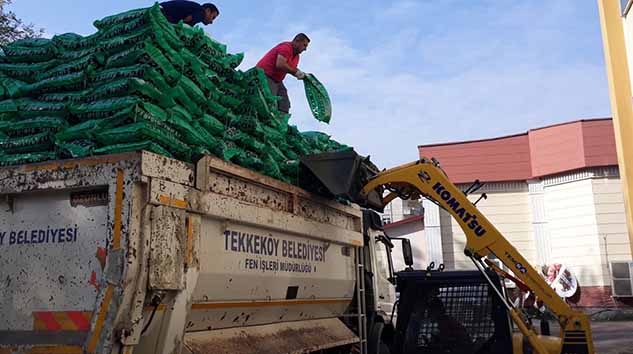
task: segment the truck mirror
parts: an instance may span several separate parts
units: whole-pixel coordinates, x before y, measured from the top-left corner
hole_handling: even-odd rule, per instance
[[[402,240],[402,244],[403,258],[405,263],[407,267],[412,267],[413,263],[413,257],[411,244],[409,239],[403,238]]]

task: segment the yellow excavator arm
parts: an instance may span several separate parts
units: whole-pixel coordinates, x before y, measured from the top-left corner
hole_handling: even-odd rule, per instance
[[[561,327],[560,354],[594,354],[590,323],[586,314],[574,310],[563,300],[556,293],[520,253],[502,235],[468,198],[466,194],[451,183],[437,162],[424,158],[419,161],[380,172],[373,176],[363,188],[360,194],[366,196],[378,190],[387,190],[392,192],[382,200],[386,204],[397,197],[416,199],[420,197],[428,198],[450,213],[464,231],[467,239],[465,252],[481,271],[484,265],[481,259],[491,254],[495,256],[514,273],[516,277],[531,289],[557,317]],[[511,317],[519,329],[528,340],[536,353],[543,354],[551,353],[543,340],[542,341],[520,312],[515,309],[506,302]]]

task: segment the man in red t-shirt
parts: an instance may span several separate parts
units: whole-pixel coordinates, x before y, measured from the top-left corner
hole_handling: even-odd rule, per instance
[[[298,33],[291,42],[283,42],[277,45],[265,54],[263,58],[255,65],[263,70],[268,78],[268,82],[272,93],[281,98],[278,102],[278,109],[284,113],[288,113],[290,109],[290,102],[286,88],[283,83],[283,78],[289,73],[301,81],[305,77],[305,73],[298,69],[299,55],[307,49],[310,39],[303,33]]]

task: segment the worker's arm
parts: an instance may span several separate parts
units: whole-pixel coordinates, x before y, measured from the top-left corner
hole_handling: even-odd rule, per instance
[[[405,165],[381,172],[371,179],[363,189],[363,194],[366,195],[380,186],[390,186],[389,190],[400,190],[400,195],[421,196],[431,199],[453,216],[463,230],[467,239],[465,252],[476,260],[492,253],[504,264],[514,272],[516,277],[529,287],[547,306],[558,317],[563,335],[563,353],[594,353],[589,321],[584,313],[572,309],[562,300],[529,263],[480,212],[460,189],[450,182],[442,170],[434,163],[425,159],[418,162]],[[536,340],[536,335],[522,319],[514,308],[510,314],[521,330],[530,340],[537,352],[543,352]],[[577,350],[580,345],[583,350]]]
[[[305,75],[302,71],[297,68],[294,68],[289,65],[287,59],[283,55],[279,54],[277,55],[276,64],[276,68],[284,71],[291,74],[299,79],[304,79],[302,78],[306,76]]]
[[[280,70],[282,70],[293,75],[297,72],[298,69],[292,67],[288,64],[287,60],[283,55],[279,54],[277,56],[276,64],[276,68]]]

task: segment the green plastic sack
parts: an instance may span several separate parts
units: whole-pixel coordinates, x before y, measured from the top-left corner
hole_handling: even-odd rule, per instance
[[[92,55],[96,55],[104,58],[105,53],[102,53],[101,48],[97,46],[86,46],[88,47],[83,47],[79,49],[73,50],[63,50],[58,53],[57,58],[61,61],[66,61],[75,60],[87,56]]]
[[[221,58],[219,58],[220,63],[224,66],[231,69],[235,69],[236,68],[240,65],[244,58],[244,53],[239,53],[235,54],[228,54]]]
[[[226,119],[229,113],[229,110],[218,103],[214,101],[210,100],[211,101],[207,101],[206,108],[210,113],[214,115],[214,116],[224,120],[224,121],[228,121]]]
[[[134,46],[119,53],[112,55],[107,61],[105,65],[106,68],[112,68],[130,66],[140,64],[147,64],[155,68],[164,78],[169,84],[176,84],[180,78],[181,74],[161,51],[161,50],[154,45],[148,40],[144,42]]]
[[[213,116],[208,114],[204,114],[199,120],[200,125],[205,129],[212,134],[220,136],[223,134],[226,128],[224,124]]]
[[[153,32],[152,35],[153,41],[156,45],[161,51],[168,59],[177,70],[183,71],[185,66],[185,62],[180,52],[176,50],[171,46],[166,38],[165,33]]]
[[[38,96],[38,100],[46,102],[55,102],[72,104],[75,103],[79,103],[83,101],[87,98],[91,90],[88,89],[74,92],[49,93],[42,94]]]
[[[55,133],[65,128],[68,124],[65,119],[58,117],[49,117],[43,116],[19,121],[4,122],[0,121],[0,131],[4,132],[7,136],[14,137],[28,135],[45,132]]]
[[[177,138],[161,127],[150,122],[143,121],[111,129],[106,130],[96,134],[96,138],[101,145],[114,144],[118,144],[150,140],[158,143],[158,142],[177,157],[190,162],[191,149]]]
[[[18,115],[18,108],[16,100],[10,99],[6,100],[0,101],[0,120],[7,121],[5,120],[10,120],[16,118]]]
[[[226,161],[230,161],[243,151],[238,146],[233,143],[229,141],[220,141],[215,147],[210,150],[214,155]]]
[[[178,84],[182,87],[186,94],[196,105],[203,106],[207,101],[205,95],[199,87],[191,80],[185,76],[181,76],[180,80]]]
[[[260,172],[270,177],[277,179],[282,179],[282,174],[278,162],[268,154],[264,154],[261,158],[264,164]]]
[[[288,158],[279,148],[269,141],[268,141],[264,144],[266,145],[266,149],[265,149],[267,153],[272,159],[278,163],[288,160]]]
[[[97,32],[93,34],[85,37],[75,33],[66,33],[58,35],[53,36],[52,41],[55,45],[67,51],[74,51],[96,46],[96,43],[101,34]]]
[[[181,85],[177,85],[170,90],[169,95],[178,103],[190,113],[196,116],[200,116],[204,113],[200,106],[195,103],[189,96]]]
[[[70,106],[70,113],[82,119],[90,119],[103,118],[114,115],[126,109],[132,108],[137,105],[142,103],[142,99],[136,96],[125,96],[127,97],[112,98],[86,103],[74,104]]]
[[[24,86],[24,91],[33,95],[41,93],[46,93],[56,91],[58,92],[63,91],[75,91],[84,89],[87,86],[89,75],[85,70],[80,72],[72,73],[65,75],[52,77],[30,84]]]
[[[188,70],[196,76],[202,76],[205,74],[205,70],[208,69],[208,65],[205,63],[188,49],[184,48],[179,52],[182,58],[185,65],[183,69],[186,74]]]
[[[65,103],[57,102],[46,102],[30,99],[17,99],[16,103],[18,110],[18,115],[23,118],[33,118],[42,116],[59,117],[65,117],[68,113],[67,105]]]
[[[140,9],[135,9],[125,12],[109,16],[99,20],[94,21],[93,24],[97,29],[101,30],[105,30],[109,27],[126,23],[148,16],[151,8],[138,8]]]
[[[56,159],[56,153],[52,151],[46,151],[44,152],[39,152],[20,154],[10,154],[4,155],[0,154],[0,166],[8,166],[39,162],[43,161]]]
[[[133,66],[111,68],[109,69],[99,70],[95,72],[95,76],[94,78],[95,82],[103,82],[126,78],[130,78],[134,77],[143,78],[146,74],[147,71],[152,69],[147,65],[131,65]]]
[[[23,95],[26,89],[28,88],[27,83],[19,80],[8,78],[0,78],[0,85],[3,89],[5,98],[17,98]]]
[[[218,144],[218,139],[214,138],[209,132],[200,126],[198,122],[193,122],[185,117],[177,110],[170,110],[170,115],[168,119],[170,125],[180,133],[184,142],[191,145],[198,145],[211,148]]]
[[[239,146],[243,148],[251,150],[259,153],[265,150],[266,145],[263,143],[257,140],[248,134],[237,129],[232,127],[225,130],[224,136],[225,140],[231,141],[235,143]]]
[[[330,136],[324,133],[316,131],[309,131],[307,132],[301,132],[300,135],[304,140],[306,145],[319,149],[322,151],[326,151],[328,148],[330,140]]]
[[[164,108],[169,108],[175,105],[175,103],[171,97],[164,94],[150,83],[140,78],[129,78],[125,79],[121,79],[109,82],[96,87],[87,95],[86,100],[91,101],[108,98],[130,96],[132,95],[142,97],[157,103]]]
[[[60,155],[63,158],[79,158],[92,155],[94,148],[95,150],[96,145],[93,141],[89,140],[76,140],[68,142],[57,142],[56,145]]]
[[[46,47],[51,45],[51,39],[45,38],[26,38],[24,39],[20,39],[6,45],[6,47],[26,47],[33,48],[42,47]]]
[[[232,116],[230,122],[229,120],[229,125],[236,128],[257,138],[264,139],[266,135],[264,129],[260,123],[255,116],[251,115],[243,115],[241,116]]]
[[[303,81],[306,96],[312,113],[314,118],[322,122],[329,123],[331,118],[332,111],[331,102],[327,91],[320,81],[312,74],[307,74]]]
[[[22,81],[32,82],[38,80],[38,76],[43,72],[45,72],[59,64],[59,62],[56,58],[52,60],[38,63],[0,63],[0,72],[10,77],[14,78],[18,78]]]
[[[127,21],[112,25],[100,31],[99,39],[105,40],[117,37],[122,36],[128,35],[137,31],[148,25],[150,20],[149,16],[140,16]]]
[[[110,145],[94,149],[94,154],[99,155],[106,154],[110,154],[130,152],[140,151],[144,150],[168,157],[173,158],[172,154],[164,148],[158,144],[149,140],[144,141],[129,143]]]
[[[3,51],[8,61],[15,63],[35,63],[47,61],[53,59],[57,53],[57,49],[49,39],[49,44],[33,47],[20,45],[20,40],[8,45],[2,46]]]
[[[95,134],[104,130],[110,129],[123,123],[128,119],[129,115],[124,113],[107,118],[89,120],[68,127],[62,130],[55,135],[55,140],[58,142],[66,142],[76,140],[90,140],[95,138]]]
[[[103,58],[95,54],[92,54],[70,61],[64,64],[53,67],[46,71],[42,70],[36,77],[38,81],[47,79],[53,77],[57,76],[61,76],[85,70],[90,66],[94,66],[103,63]]]
[[[277,143],[285,140],[285,135],[277,130],[271,127],[265,125],[261,125],[261,129],[263,130],[264,138],[265,141],[268,141],[272,143]]]
[[[131,33],[119,36],[114,37],[107,39],[98,41],[98,45],[100,49],[105,52],[110,54],[117,53],[127,48],[143,43],[148,39],[148,35],[156,30],[153,27],[149,26],[147,27],[143,27]]]
[[[16,137],[11,137],[0,140],[0,150],[8,154],[16,154],[50,150],[53,146],[52,134],[45,132],[26,136]]]
[[[234,160],[241,166],[257,171],[261,171],[264,167],[264,163],[262,159],[256,154],[250,151],[243,151],[237,155]]]
[[[148,65],[141,64],[139,65],[135,65],[124,67],[119,67],[110,69],[100,70],[95,73],[95,82],[104,82],[127,78],[138,78],[143,79],[149,82],[162,92],[166,93],[171,90],[171,86],[167,84],[161,74],[156,71],[155,69]]]

